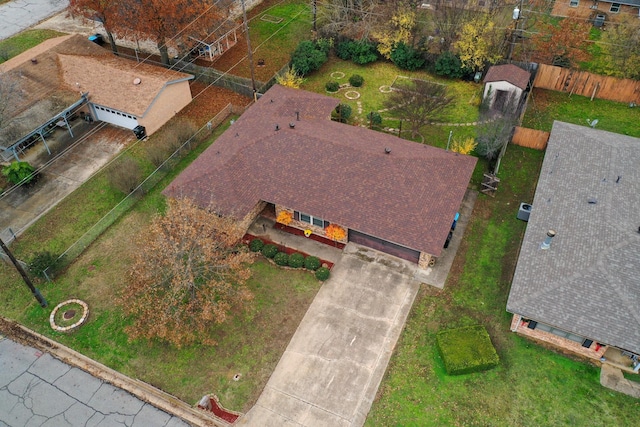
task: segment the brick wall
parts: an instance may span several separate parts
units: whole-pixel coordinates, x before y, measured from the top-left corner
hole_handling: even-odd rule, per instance
[[[285,225],[302,230],[310,229],[313,233],[324,237],[325,233],[324,228],[294,219],[288,224]],[[276,214],[277,219],[281,211],[285,211],[290,213],[293,219],[294,216],[294,210],[289,208],[284,207],[276,204],[275,206]],[[345,229],[345,238],[337,241],[345,244],[348,242],[348,228],[343,226],[340,226]]]

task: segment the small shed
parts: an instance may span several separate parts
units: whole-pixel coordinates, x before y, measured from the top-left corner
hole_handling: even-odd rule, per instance
[[[484,87],[483,99],[489,98],[489,104],[492,109],[502,111],[510,104],[514,105],[518,105],[523,93],[526,89],[529,83],[531,74],[515,65],[511,64],[505,64],[490,67],[484,79],[485,89]]]

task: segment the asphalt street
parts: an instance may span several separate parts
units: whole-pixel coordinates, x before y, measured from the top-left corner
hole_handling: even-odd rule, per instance
[[[39,350],[22,345],[0,335],[0,427],[48,426],[55,427],[89,426],[174,427],[188,427],[189,425],[182,420],[138,399],[129,393],[113,386],[77,368],[70,366]]]
[[[33,26],[43,20],[65,9],[69,5],[69,0],[13,0],[4,4],[0,5],[0,40],[8,38],[16,34]]]

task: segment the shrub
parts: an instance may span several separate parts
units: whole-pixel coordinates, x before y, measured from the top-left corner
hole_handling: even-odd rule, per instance
[[[438,332],[437,337],[437,345],[444,361],[446,371],[450,375],[458,375],[465,374],[487,370],[499,365],[499,358],[491,342],[489,335],[483,326],[478,325],[442,331]]]
[[[255,238],[257,239],[254,239],[250,242],[249,247],[252,252],[259,252],[264,247],[264,243],[261,239]]]
[[[131,193],[140,183],[142,180],[142,170],[137,161],[129,157],[123,157],[120,162],[115,162],[108,171],[107,175],[111,186],[127,195]]]
[[[301,76],[304,76],[320,68],[327,60],[327,54],[314,42],[306,40],[299,43],[291,58],[291,66],[296,69]]]
[[[288,265],[289,261],[289,255],[283,252],[278,252],[273,258],[275,263],[279,266],[284,266]]]
[[[366,117],[369,122],[374,125],[381,125],[382,123],[382,116],[377,112],[373,112],[368,113]]]
[[[356,87],[360,87],[362,86],[364,82],[364,78],[361,75],[355,74],[349,78],[349,82],[351,86]]]
[[[301,86],[305,79],[297,73],[295,67],[289,67],[286,73],[281,76],[276,76],[276,82],[282,86],[297,89]]]
[[[336,50],[335,52],[337,57],[343,60],[351,60],[352,50],[352,46],[354,42],[355,41],[349,40],[344,40],[346,41],[339,42],[336,46]]]
[[[330,81],[326,83],[325,87],[328,92],[337,92],[339,89],[339,83],[335,81]]]
[[[352,113],[352,108],[350,105],[346,104],[340,104],[335,108],[334,112],[334,116],[335,120],[340,122],[345,123],[347,122]]]
[[[319,267],[320,269],[321,264],[320,259],[314,256],[307,256],[304,261],[304,265],[306,269],[314,271],[318,270]]]
[[[452,78],[460,78],[465,74],[462,65],[461,61],[459,57],[452,53],[447,51],[438,57],[435,63],[435,71],[438,75],[447,77]]]
[[[305,262],[305,259],[303,255],[299,253],[292,253],[289,257],[288,264],[290,267],[295,268],[302,268]]]
[[[274,245],[272,244],[267,244],[262,247],[261,252],[264,256],[271,259],[275,257],[275,256],[278,252],[278,248]]]
[[[323,281],[327,280],[330,274],[330,270],[326,267],[321,267],[316,270],[315,275],[315,276],[318,280]]]
[[[47,274],[51,276],[55,274],[61,263],[61,257],[59,260],[59,255],[46,251],[42,251],[35,254],[28,263],[27,267],[30,273],[35,276],[41,278],[46,278],[44,270],[47,270]]]
[[[402,42],[399,42],[391,53],[391,59],[394,64],[400,68],[405,70],[414,71],[422,68],[425,64],[425,60],[416,49]]]
[[[6,166],[2,169],[2,173],[7,179],[10,183],[15,185],[22,184],[27,184],[33,181],[36,177],[35,168],[27,162],[19,161],[13,161],[10,165]]]

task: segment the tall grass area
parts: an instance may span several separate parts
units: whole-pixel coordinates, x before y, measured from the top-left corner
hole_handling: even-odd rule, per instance
[[[531,201],[543,156],[542,152],[510,145],[503,160],[500,176],[502,180],[495,198],[480,195],[450,276],[444,290],[425,287],[421,290],[397,347],[366,423],[367,426],[556,426],[581,425],[626,426],[635,424],[640,410],[640,401],[614,392],[599,386],[599,369],[583,362],[578,362],[544,349],[509,331],[510,316],[505,309],[511,279],[525,225],[515,218],[520,201]],[[491,371],[454,377],[447,375],[436,347],[436,334],[440,329],[480,324],[486,327],[500,356],[500,365]]]

